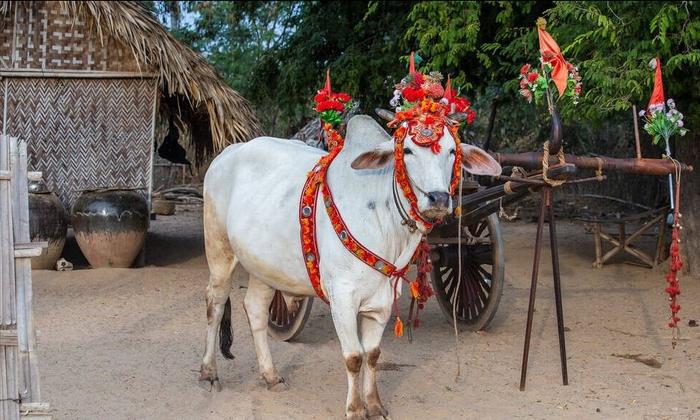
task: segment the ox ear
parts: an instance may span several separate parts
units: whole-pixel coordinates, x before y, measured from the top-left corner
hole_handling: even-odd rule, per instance
[[[478,147],[467,144],[461,144],[462,160],[462,165],[465,170],[475,175],[482,175],[497,176],[501,174],[502,169],[499,163],[489,154],[480,148]]]
[[[393,159],[394,151],[394,142],[392,140],[380,143],[372,149],[361,154],[352,161],[351,166],[354,169],[375,169],[383,167]]]

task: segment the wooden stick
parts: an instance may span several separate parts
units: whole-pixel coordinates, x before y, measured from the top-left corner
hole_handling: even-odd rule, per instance
[[[636,155],[637,159],[641,159],[642,158],[640,142],[640,137],[639,132],[638,121],[636,105],[633,105],[633,113],[634,131],[635,137]]]
[[[673,162],[668,159],[650,159],[646,158],[638,159],[629,159],[613,158],[604,156],[590,157],[579,156],[567,154],[565,157],[566,163],[574,164],[578,169],[598,169],[600,164],[603,170],[627,173],[632,173],[654,175],[667,175],[672,173],[676,170]],[[503,166],[519,166],[529,170],[542,168],[542,152],[527,152],[525,153],[510,154],[500,153],[492,153],[492,156]],[[681,164],[681,171],[693,171],[692,165]],[[558,163],[558,159],[554,156],[550,156],[550,165],[554,165]]]

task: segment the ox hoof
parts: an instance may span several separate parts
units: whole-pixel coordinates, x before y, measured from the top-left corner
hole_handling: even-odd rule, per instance
[[[288,385],[283,377],[278,377],[271,380],[264,378],[266,385],[267,390],[274,392],[280,392],[288,390]]]
[[[212,378],[210,379],[201,379],[199,382],[200,386],[210,392],[213,390],[217,391],[215,392],[219,392],[223,389],[218,378]]]
[[[210,392],[213,390],[220,392],[222,389],[219,379],[215,372],[209,369],[202,367],[200,374],[199,381],[201,385],[205,387],[208,385],[208,389]]]
[[[346,419],[349,420],[367,420],[368,418],[366,410],[363,408],[359,410],[350,410],[346,411]]]
[[[390,417],[388,411],[381,404],[372,406],[367,407],[367,414],[370,419],[383,419],[387,420],[391,418]]]

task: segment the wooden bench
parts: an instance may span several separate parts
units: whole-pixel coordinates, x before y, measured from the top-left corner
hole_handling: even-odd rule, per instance
[[[579,217],[574,219],[592,227],[594,237],[596,258],[593,267],[600,268],[609,260],[621,252],[625,253],[634,257],[643,265],[652,268],[664,259],[666,220],[669,210],[668,206],[661,208],[653,209],[623,217]],[[653,257],[633,245],[633,242],[658,225],[656,236],[656,251]],[[613,233],[604,232],[603,226],[617,225],[617,232]],[[611,244],[613,248],[604,253],[604,241]],[[633,225],[638,228],[631,233],[627,233],[627,227]]]

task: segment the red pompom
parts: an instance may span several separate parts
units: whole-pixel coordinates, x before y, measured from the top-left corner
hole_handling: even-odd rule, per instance
[[[531,68],[530,64],[525,64],[521,67],[520,72],[520,74],[524,75],[529,72],[530,68]]]
[[[317,112],[322,112],[328,110],[334,110],[340,112],[344,111],[344,106],[342,103],[335,101],[331,100],[327,100],[319,103],[318,104],[316,108],[315,108]]]
[[[528,74],[527,77],[528,82],[532,83],[536,81],[539,76],[540,75],[536,72],[532,72]]]
[[[443,97],[444,93],[445,93],[443,87],[438,83],[433,83],[426,86],[424,88],[427,96],[438,99],[442,97]]]
[[[455,97],[451,103],[455,105],[454,106],[455,111],[453,112],[464,112],[469,108],[471,104],[470,101],[465,98],[459,97]]]
[[[324,91],[317,91],[319,92],[315,95],[314,100],[317,104],[324,101],[328,100],[329,98],[326,92]]]
[[[467,122],[470,126],[474,121],[476,116],[476,112],[470,109],[468,110],[467,111]]]
[[[341,102],[346,103],[350,101],[351,99],[350,95],[346,93],[342,92],[334,94],[334,99],[336,99],[340,101]]]
[[[420,88],[416,88],[406,87],[402,92],[402,96],[409,102],[415,102],[420,100],[424,98],[425,96],[425,92]]]

